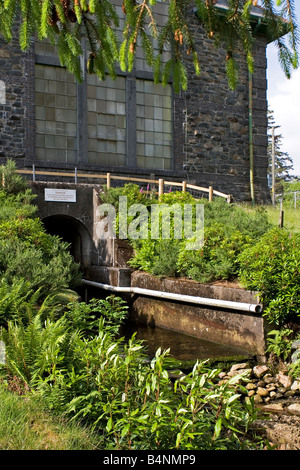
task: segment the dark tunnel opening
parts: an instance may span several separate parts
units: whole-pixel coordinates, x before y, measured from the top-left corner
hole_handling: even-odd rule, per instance
[[[76,263],[80,264],[82,270],[90,265],[91,249],[92,242],[89,234],[85,226],[78,220],[72,217],[58,214],[47,217],[42,220],[47,233],[58,236],[64,241],[68,243],[70,252]]]

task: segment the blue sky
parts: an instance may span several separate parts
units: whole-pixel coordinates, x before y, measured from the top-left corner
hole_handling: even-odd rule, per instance
[[[293,160],[294,170],[291,174],[300,175],[300,68],[293,71],[291,80],[286,78],[277,59],[277,50],[272,44],[267,47],[267,54],[268,66],[267,70],[268,86],[268,92],[267,96],[269,109],[274,111],[275,124],[281,127],[276,131],[282,135],[282,143],[281,150],[288,153]],[[300,27],[300,0],[295,1],[297,19]]]

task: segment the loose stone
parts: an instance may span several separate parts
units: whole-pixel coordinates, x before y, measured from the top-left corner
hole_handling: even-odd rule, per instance
[[[248,383],[245,388],[248,390],[253,390],[257,388],[257,385],[253,383]]]
[[[287,388],[291,386],[292,385],[292,381],[291,377],[290,377],[286,375],[281,372],[280,371],[277,375],[277,379],[283,386]]]
[[[269,404],[265,406],[264,405],[264,410],[268,411],[279,412],[283,411],[284,409],[281,403],[277,404],[273,403],[274,404]]]
[[[293,414],[298,415],[300,416],[300,404],[296,403],[289,405],[287,408],[288,411]]]
[[[246,369],[250,366],[246,363],[242,363],[238,364],[235,364],[231,367],[230,372],[233,371],[239,370],[242,369]]]
[[[264,377],[264,381],[268,384],[276,382],[276,378],[274,377],[270,374],[266,374]]]
[[[269,395],[268,389],[267,391],[265,388],[259,387],[257,389],[257,394],[261,396],[261,397],[265,397]]]
[[[263,365],[258,365],[253,368],[253,372],[257,378],[259,378],[266,373],[269,369],[267,366]]]
[[[270,383],[271,384],[266,384],[266,387],[265,387],[268,391],[272,391],[276,390],[276,388],[274,384]]]
[[[295,380],[292,384],[291,386],[291,390],[300,390],[300,380]]]

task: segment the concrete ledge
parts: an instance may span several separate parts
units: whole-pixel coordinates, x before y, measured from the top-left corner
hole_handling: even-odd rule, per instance
[[[171,330],[191,335],[203,339],[226,345],[235,347],[246,353],[259,356],[265,356],[265,335],[267,326],[262,316],[247,312],[231,311],[227,309],[193,305],[179,302],[134,295],[131,299],[130,319],[140,324],[162,327]],[[258,302],[258,294],[243,289],[201,284],[193,281],[177,279],[165,279],[161,280],[148,274],[140,272],[133,272],[131,276],[131,286],[203,297],[254,303]]]
[[[85,275],[86,279],[105,284],[108,284],[114,286],[127,287],[131,285],[131,269],[128,268],[116,267],[96,266],[92,266],[87,269]]]

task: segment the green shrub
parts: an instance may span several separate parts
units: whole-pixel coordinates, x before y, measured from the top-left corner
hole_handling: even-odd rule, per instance
[[[238,255],[249,245],[254,243],[264,233],[271,227],[265,210],[259,208],[255,210],[230,204],[220,198],[216,198],[213,202],[203,199],[196,200],[191,194],[176,191],[165,194],[158,199],[143,193],[137,185],[130,184],[120,188],[113,188],[106,192],[103,200],[114,205],[118,210],[118,197],[126,195],[128,199],[128,207],[136,203],[144,204],[147,208],[149,213],[148,238],[134,239],[128,239],[134,249],[134,255],[129,264],[134,268],[142,270],[157,276],[185,276],[201,282],[213,281],[219,279],[231,279],[237,277],[239,269]],[[159,236],[156,240],[151,237],[151,232],[153,221],[150,216],[152,204],[158,204],[161,209],[165,206],[170,208],[178,206],[181,212],[183,222],[184,206],[188,204],[193,207],[194,215],[198,204],[204,205],[204,246],[197,250],[187,250],[188,239],[184,238],[184,224],[181,239],[175,238],[174,231],[174,216],[172,212],[170,218],[170,237],[164,239],[161,226]],[[194,219],[193,231],[197,227]],[[128,222],[132,222],[133,216]]]
[[[60,242],[58,238],[53,237],[45,251],[17,238],[11,238],[7,240],[0,239],[0,273],[10,285],[19,280],[24,279],[32,290],[40,290],[40,294],[41,298],[45,298],[48,294],[69,287],[74,288],[80,281],[79,270],[67,248],[68,245]]]
[[[239,256],[240,267],[240,279],[244,286],[250,290],[259,291],[263,302],[265,306],[264,314],[270,322],[278,325],[282,325],[286,322],[296,320],[300,313],[300,234],[292,233],[285,229],[274,228],[263,235],[259,241],[253,246],[248,248]]]
[[[281,330],[273,330],[268,333],[267,343],[267,347],[266,352],[270,353],[270,354],[275,356],[280,359],[287,360],[291,353],[291,345],[293,341],[291,337],[293,330],[289,329],[283,329]]]
[[[9,322],[7,330],[3,328],[1,338],[6,344],[6,364],[1,367],[8,377],[15,376],[37,395],[43,399],[44,404],[55,412],[90,425],[99,434],[99,447],[103,450],[152,450],[189,449],[205,450],[255,448],[255,443],[244,437],[256,415],[252,400],[241,401],[239,390],[247,376],[236,376],[222,385],[217,383],[218,369],[211,370],[205,363],[196,363],[191,373],[183,376],[173,384],[166,369],[168,352],[158,349],[150,363],[145,361],[145,351],[141,342],[135,339],[135,334],[126,344],[122,338],[116,339],[105,326],[105,321],[101,321],[96,333],[87,337],[79,330],[73,330],[66,316],[54,321],[42,322],[39,313],[26,325]]]
[[[204,228],[204,246],[199,250],[182,250],[179,255],[177,267],[181,275],[186,276],[199,282],[207,282],[219,279],[231,279],[237,277],[239,267],[238,260],[238,255],[251,241],[250,237],[237,230],[233,231],[229,231],[224,225],[216,222],[216,223]]]
[[[24,193],[28,187],[27,181],[20,175],[16,171],[16,165],[14,161],[9,159],[5,165],[0,165],[0,179],[2,182],[2,187],[7,193],[11,194]]]
[[[89,334],[97,332],[99,328],[99,322],[103,318],[105,321],[105,328],[113,334],[118,334],[119,329],[127,315],[128,306],[124,300],[113,295],[103,299],[92,299],[88,302],[90,303],[74,301],[68,303],[65,316],[71,328],[78,329]]]

